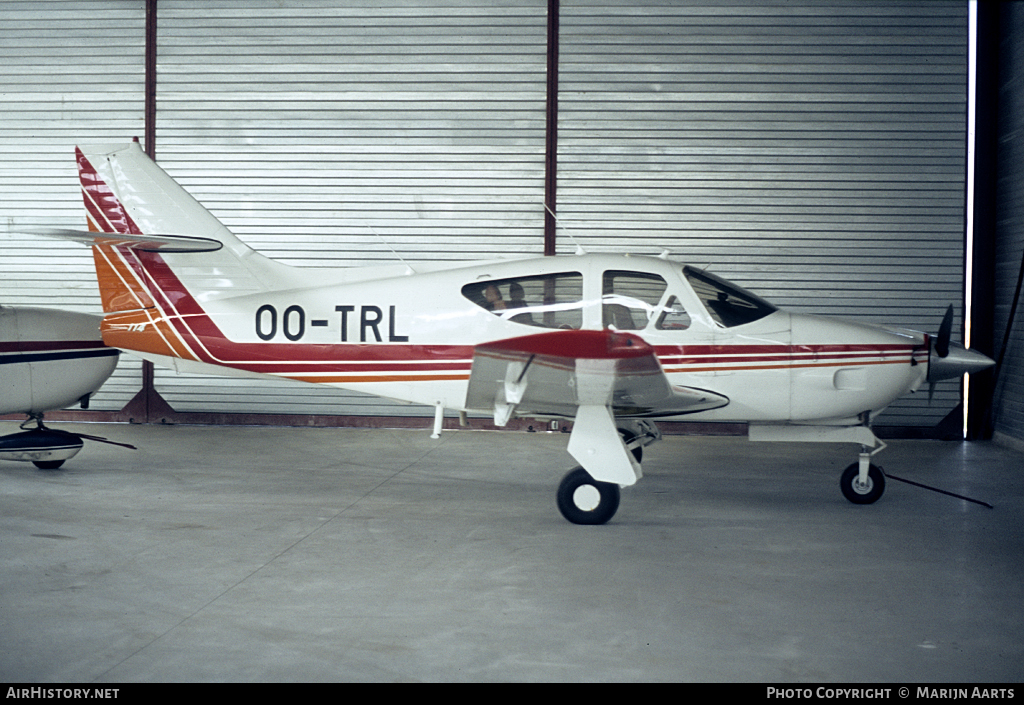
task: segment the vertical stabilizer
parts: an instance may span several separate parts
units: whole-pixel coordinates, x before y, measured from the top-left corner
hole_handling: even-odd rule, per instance
[[[138,141],[124,145],[77,148],[76,154],[90,230],[131,234],[161,234],[184,235],[216,239],[241,257],[252,251],[239,240],[207,210],[143,152]]]
[[[285,285],[292,277],[292,268],[258,254],[232,234],[224,225],[144,153],[137,141],[123,145],[83,147],[75,149],[89,229],[94,232],[134,235],[178,235],[213,239],[223,244],[223,248],[214,254],[169,253],[160,255],[192,295],[207,300],[228,296],[236,296]],[[109,261],[115,254],[109,246],[96,246],[94,252],[106,311],[123,310],[127,300],[103,289],[105,284],[118,281],[117,277],[103,276],[103,270],[110,268]],[[123,302],[108,306],[114,300]]]

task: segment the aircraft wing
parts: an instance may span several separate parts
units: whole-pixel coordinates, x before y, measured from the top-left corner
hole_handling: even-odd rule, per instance
[[[640,477],[640,469],[619,436],[614,417],[652,417],[677,415],[721,407],[729,403],[728,398],[705,389],[671,386],[651,346],[634,334],[607,330],[575,330],[547,332],[476,345],[467,394],[467,409],[493,413],[497,425],[504,426],[512,416],[560,416],[576,418],[568,450],[596,480],[631,485]]]

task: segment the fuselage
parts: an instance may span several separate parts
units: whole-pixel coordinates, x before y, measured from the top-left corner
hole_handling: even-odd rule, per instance
[[[638,334],[653,348],[672,385],[710,390],[730,398],[727,406],[688,415],[691,420],[831,423],[851,423],[864,411],[877,412],[927,379],[928,345],[926,334],[782,311],[746,291],[706,273],[665,259],[596,254],[449,265],[415,273],[397,267],[375,270],[290,269],[295,278],[257,293],[238,293],[223,272],[208,271],[201,254],[143,255],[155,307],[107,315],[103,327],[105,342],[184,371],[276,376],[342,387],[418,404],[464,410],[474,345],[555,330],[615,328]]]

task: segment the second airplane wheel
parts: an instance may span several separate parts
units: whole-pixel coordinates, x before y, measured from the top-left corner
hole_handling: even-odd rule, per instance
[[[40,469],[45,470],[52,470],[60,468],[63,464],[65,460],[52,460],[50,461],[32,461],[35,466]]]
[[[581,467],[577,467],[568,473],[560,483],[557,494],[557,505],[564,517],[571,523],[593,525],[604,524],[612,518],[616,512],[620,502],[620,490],[617,484],[596,481]]]
[[[841,476],[840,483],[843,494],[850,502],[857,504],[871,504],[878,500],[883,494],[885,487],[885,478],[881,468],[873,464],[869,466],[867,482],[862,485],[859,480],[859,463],[854,463],[845,469]]]

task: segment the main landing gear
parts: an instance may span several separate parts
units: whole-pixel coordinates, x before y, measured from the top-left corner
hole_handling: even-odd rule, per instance
[[[43,425],[43,413],[31,413],[26,421],[21,424],[22,432],[0,436],[0,459],[27,462],[32,462],[38,469],[49,470],[59,469],[67,459],[74,457],[83,446],[83,436],[64,431],[49,428]],[[34,423],[35,428],[27,428]]]
[[[557,505],[564,518],[572,523],[586,525],[598,525],[606,523],[615,515],[620,503],[620,485],[613,482],[597,481],[583,466],[577,466],[566,474],[559,486],[556,496]],[[641,420],[618,420],[621,426],[617,429],[623,445],[638,465],[642,458],[643,447],[661,438],[660,433],[652,422]]]

